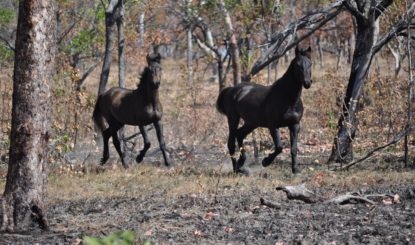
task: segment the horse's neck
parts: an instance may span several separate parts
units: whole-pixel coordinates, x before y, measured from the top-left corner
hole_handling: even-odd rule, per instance
[[[288,69],[280,79],[279,79],[272,85],[271,92],[270,96],[280,96],[282,92],[286,97],[292,100],[292,103],[296,103],[297,101],[301,99],[302,87],[302,83],[301,81],[297,81],[297,79],[294,74],[295,74],[294,67],[290,65]]]

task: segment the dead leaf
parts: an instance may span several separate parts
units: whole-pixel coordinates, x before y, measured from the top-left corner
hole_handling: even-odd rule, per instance
[[[278,241],[274,244],[277,245],[283,245],[285,244],[281,241]]]
[[[235,230],[233,228],[229,227],[224,227],[224,231],[227,233],[231,233]]]
[[[211,211],[210,211],[204,215],[203,218],[205,220],[210,220],[214,217],[220,215]]]
[[[400,202],[401,204],[400,198],[401,197],[397,194],[395,194],[393,198],[393,203],[399,204]]]
[[[145,232],[144,235],[147,236],[152,236],[153,234],[152,230],[149,230]]]
[[[199,237],[203,237],[204,235],[205,234],[201,231],[199,230],[195,230],[197,231],[194,231],[194,235]]]
[[[74,245],[78,245],[82,243],[82,239],[78,238],[77,237],[73,243]]]
[[[383,200],[382,200],[385,205],[389,205],[393,204],[393,201],[391,197],[387,196],[388,197],[384,197]]]

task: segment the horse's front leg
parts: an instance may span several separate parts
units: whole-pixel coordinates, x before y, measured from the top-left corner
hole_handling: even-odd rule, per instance
[[[292,167],[292,172],[295,173],[299,173],[300,171],[297,164],[297,147],[298,135],[300,127],[299,124],[289,125],[290,135],[291,149]]]
[[[274,160],[278,154],[279,155],[282,151],[282,145],[278,129],[270,128],[269,127],[269,131],[273,141],[274,145],[275,148],[273,153],[270,153],[267,157],[263,159],[262,164],[265,167],[269,166]]]
[[[171,166],[171,164],[168,156],[166,152],[166,147],[163,134],[163,130],[162,125],[159,120],[153,123],[153,124],[156,130],[157,135],[160,147],[160,148],[162,152],[166,167],[167,166]]]
[[[145,155],[148,149],[150,148],[151,144],[148,138],[147,132],[145,128],[145,126],[141,126],[140,124],[139,128],[141,133],[143,137],[144,145],[143,149],[142,149],[136,159],[137,164],[138,163],[142,162]]]
[[[123,153],[122,152],[120,142],[118,138],[117,130],[116,132],[114,129],[114,132],[112,134],[113,143],[121,159],[123,167],[126,168],[128,168],[129,167],[127,163],[125,162]]]

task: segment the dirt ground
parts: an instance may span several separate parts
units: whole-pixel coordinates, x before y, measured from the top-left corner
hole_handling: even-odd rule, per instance
[[[304,170],[300,175],[294,176],[289,173],[289,162],[264,169],[256,165],[250,166],[252,173],[250,177],[232,175],[226,161],[223,166],[178,166],[172,170],[150,164],[134,166],[128,172],[109,166],[101,173],[92,173],[82,176],[59,175],[50,180],[49,217],[50,231],[40,232],[35,226],[32,232],[25,234],[0,234],[0,244],[81,244],[85,235],[101,237],[119,230],[130,230],[136,233],[136,244],[142,244],[146,241],[156,244],[361,244],[413,244],[415,240],[415,189],[413,179],[413,172],[401,173],[394,170],[384,170],[375,175],[367,175],[366,181],[365,174],[335,173],[324,171],[316,171],[313,166],[302,166]],[[329,198],[352,191],[364,194],[384,194],[399,195],[399,203],[393,203],[380,199],[373,199],[377,204],[373,206],[364,203],[340,205],[322,203],[308,204],[294,200],[288,200],[283,192],[276,191],[275,186],[285,183],[306,183],[308,187],[324,198]],[[261,205],[260,197],[275,204],[276,208]],[[121,192],[111,193],[102,187],[103,183],[110,184],[111,188]],[[389,184],[397,176],[405,176],[396,184]],[[63,187],[58,185],[65,185],[75,193],[62,192]],[[325,181],[317,178],[327,176]],[[125,188],[124,192],[119,188]]]

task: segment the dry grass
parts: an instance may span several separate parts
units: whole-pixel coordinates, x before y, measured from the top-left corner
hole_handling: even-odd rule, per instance
[[[372,171],[374,169],[343,172],[335,172],[321,169],[317,166],[304,169],[301,175],[292,175],[286,166],[275,166],[265,169],[251,166],[254,172],[251,177],[246,177],[232,174],[228,166],[215,166],[203,167],[196,165],[183,165],[168,169],[147,164],[143,164],[126,170],[109,166],[105,169],[101,168],[82,174],[77,171],[51,174],[49,180],[49,195],[52,201],[87,199],[105,197],[138,197],[149,196],[157,192],[165,192],[166,198],[173,198],[183,195],[191,195],[209,197],[233,195],[240,193],[252,192],[259,189],[271,193],[275,191],[275,187],[281,185],[289,185],[305,183],[311,188],[316,190],[326,187],[342,190],[347,189],[357,190],[374,186],[383,186],[404,184],[415,185],[415,171],[382,170]],[[2,180],[0,185],[4,184]]]

